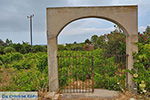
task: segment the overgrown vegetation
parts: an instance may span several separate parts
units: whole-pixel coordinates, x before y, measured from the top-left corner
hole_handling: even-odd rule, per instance
[[[83,43],[78,43],[74,42],[73,44],[59,45],[59,50],[58,55],[65,57],[59,59],[59,72],[62,76],[58,79],[63,80],[60,85],[62,86],[66,84],[71,81],[75,77],[76,73],[81,74],[85,77],[79,77],[80,80],[84,81],[88,78],[86,75],[90,74],[88,70],[89,66],[91,63],[91,58],[87,58],[92,55],[94,60],[93,64],[94,68],[94,74],[95,88],[103,88],[113,90],[120,90],[124,88],[125,70],[124,62],[117,62],[115,55],[125,55],[125,36],[123,33],[119,33],[114,31],[109,34],[105,35],[97,36],[98,35],[93,35],[90,40],[87,40]],[[0,42],[0,91],[33,91],[42,89],[48,87],[48,72],[47,57],[47,53],[46,46],[42,46],[36,45],[37,46],[32,46],[27,43],[23,42],[22,44],[14,44],[11,40],[7,40],[4,43],[1,39]],[[134,61],[135,59],[134,68],[129,72],[133,75],[133,79],[136,83],[138,92],[144,94],[150,91],[150,36],[150,32],[147,28],[143,34],[139,33],[139,43],[136,44],[139,46],[139,52],[134,55]],[[82,48],[86,45],[90,44],[94,45],[94,50],[90,51],[87,51],[86,48]],[[67,70],[74,70],[69,77],[65,77]],[[81,56],[77,59],[71,59],[64,56],[77,56],[75,55]]]

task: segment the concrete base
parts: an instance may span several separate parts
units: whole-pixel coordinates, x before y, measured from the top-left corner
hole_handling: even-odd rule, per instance
[[[59,94],[58,94],[54,92],[48,92],[44,97],[42,100],[58,100],[59,98]]]
[[[74,99],[75,100],[75,99],[84,98],[89,98],[87,99],[91,98],[95,98],[108,99],[114,98],[119,96],[119,92],[117,91],[113,91],[102,89],[96,89],[95,88],[94,93],[63,93],[62,98],[60,99],[64,100],[68,100],[66,99],[70,100]]]

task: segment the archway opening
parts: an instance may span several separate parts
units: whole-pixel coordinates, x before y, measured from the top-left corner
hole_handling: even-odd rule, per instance
[[[79,19],[75,21],[69,23],[62,29],[61,30],[60,35],[58,35],[58,56],[57,54],[58,60],[59,81],[60,89],[62,89],[64,93],[65,92],[93,92],[95,87],[96,88],[100,88],[114,90],[120,90],[125,87],[125,73],[124,71],[126,67],[126,36],[122,29],[120,25],[117,25],[109,21],[103,20],[105,19],[95,18],[86,18],[82,19]]]

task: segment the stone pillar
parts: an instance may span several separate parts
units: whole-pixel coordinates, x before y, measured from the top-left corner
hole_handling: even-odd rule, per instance
[[[138,52],[138,49],[136,44],[138,40],[138,35],[136,34],[132,35],[134,34],[129,34],[128,36],[127,34],[126,41],[126,47],[127,61],[127,68],[125,68],[131,70],[133,67],[134,62],[133,55],[134,52]],[[134,91],[135,85],[132,79],[132,75],[129,73],[127,73],[126,84],[127,88],[132,91],[134,92],[135,90]]]
[[[48,72],[49,76],[48,74],[49,84],[49,91],[52,92],[57,92],[59,88],[58,78],[58,74],[57,59],[57,37],[55,36],[56,37],[50,36],[48,36]]]

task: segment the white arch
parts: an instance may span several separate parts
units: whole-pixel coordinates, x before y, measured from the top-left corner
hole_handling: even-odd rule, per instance
[[[133,52],[137,52],[138,49],[136,45],[135,44],[138,40],[138,34],[137,15],[137,6],[104,6],[100,7],[63,7],[47,8],[47,29],[48,49],[48,54],[49,80],[49,90],[52,91],[56,91],[59,89],[58,76],[57,56],[57,37],[62,29],[67,25],[73,21],[83,18],[92,18],[90,17],[105,19],[114,23],[120,26],[126,34],[126,54],[128,54],[129,55],[127,59],[127,69],[132,69],[133,67],[133,55],[132,57]],[[127,84],[128,88],[133,90],[134,86],[132,79],[132,77],[128,72],[127,77]]]
[[[81,18],[79,18],[72,20],[63,26],[58,33],[57,36],[58,38],[58,36],[65,27],[71,23],[76,21],[79,20],[87,18],[96,18],[101,19],[112,22],[113,23],[119,26],[127,36],[128,34],[127,30],[120,24],[121,23],[115,22],[111,19],[106,18],[98,16],[85,16],[84,18],[84,16]]]

